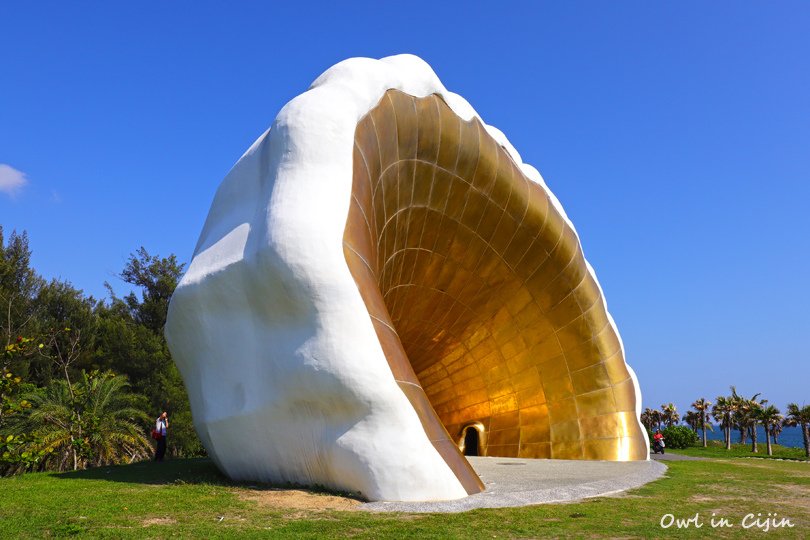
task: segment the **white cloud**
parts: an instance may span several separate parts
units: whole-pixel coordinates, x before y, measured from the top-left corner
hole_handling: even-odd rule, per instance
[[[0,191],[14,198],[19,192],[28,182],[28,180],[23,172],[19,171],[8,165],[0,163]]]

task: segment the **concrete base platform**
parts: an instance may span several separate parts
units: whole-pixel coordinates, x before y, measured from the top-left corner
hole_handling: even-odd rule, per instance
[[[666,470],[666,466],[656,461],[615,462],[599,461],[532,459],[485,457],[468,457],[469,461],[486,486],[485,492],[454,501],[414,502],[377,502],[362,504],[361,509],[372,511],[425,512],[461,512],[478,508],[494,508],[574,501],[586,498],[613,494],[643,485],[662,476]]]

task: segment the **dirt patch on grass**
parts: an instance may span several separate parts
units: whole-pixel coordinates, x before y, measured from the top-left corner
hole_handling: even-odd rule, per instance
[[[783,485],[779,486],[784,496],[783,498],[773,501],[781,504],[792,505],[810,512],[810,486],[792,485]]]
[[[177,523],[176,519],[170,518],[160,517],[158,518],[149,518],[142,521],[141,523],[143,527],[147,527],[155,525],[172,525]]]
[[[356,499],[334,495],[308,492],[303,490],[291,489],[249,490],[241,489],[236,492],[240,499],[254,502],[262,507],[280,509],[288,509],[314,511],[328,511],[339,510],[346,511],[357,510],[361,502]]]

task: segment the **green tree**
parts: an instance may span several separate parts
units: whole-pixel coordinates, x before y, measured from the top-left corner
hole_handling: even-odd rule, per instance
[[[54,380],[44,392],[30,395],[32,406],[26,426],[38,439],[31,446],[32,452],[43,452],[47,454],[48,468],[61,471],[135,460],[149,456],[151,445],[145,436],[143,426],[149,418],[139,406],[144,405],[138,396],[129,392],[129,385],[124,377],[113,373],[83,372],[76,384],[70,384],[65,380]]]
[[[44,346],[36,357],[32,357],[29,378],[33,382],[46,387],[54,377],[69,379],[77,376],[84,369],[92,369],[93,348],[97,327],[97,317],[94,312],[97,302],[91,297],[85,297],[82,291],[73,287],[69,282],[54,280],[41,287],[36,300],[38,308],[37,325],[38,335]]]
[[[781,434],[783,430],[784,422],[784,417],[780,415],[780,416],[771,426],[771,434],[774,444],[779,444],[778,438]]]
[[[731,433],[733,422],[733,418],[737,409],[737,402],[726,396],[718,396],[715,401],[715,405],[712,408],[712,415],[715,420],[719,422],[721,427],[724,431],[725,446],[727,450],[731,450]]]
[[[642,424],[648,431],[652,431],[656,424],[660,424],[660,412],[647,407],[640,415],[640,420]]]
[[[33,439],[30,433],[20,427],[27,413],[31,409],[32,405],[30,401],[23,396],[35,390],[35,386],[24,382],[21,377],[14,374],[6,367],[1,367],[0,372],[0,474],[4,475],[25,470],[36,464],[44,454],[27,451],[25,448]],[[24,356],[29,350],[36,350],[35,339],[19,336],[14,342],[5,346],[3,353],[4,358],[10,361],[17,356]]]
[[[202,455],[204,450],[193,428],[188,397],[179,372],[171,357],[163,332],[171,297],[181,277],[184,265],[179,263],[174,255],[165,258],[150,254],[142,247],[132,255],[120,275],[121,279],[138,289],[119,299],[108,283],[111,299],[110,305],[97,309],[99,320],[99,351],[104,352],[96,360],[97,364],[106,366],[129,376],[134,389],[147,396],[155,416],[163,410],[169,411],[171,419],[172,433],[168,440],[170,453],[177,455]],[[105,355],[114,362],[105,364]]]
[[[680,416],[675,405],[672,403],[667,404],[661,404],[661,418],[663,422],[667,424],[667,427],[671,427],[674,425],[678,424],[680,420]]]
[[[695,431],[686,426],[669,426],[662,431],[667,448],[684,448],[696,445],[698,441],[698,437]]]
[[[700,424],[699,415],[694,411],[690,410],[683,414],[682,421],[694,431],[697,433]]]
[[[31,330],[37,313],[35,300],[44,282],[30,266],[31,250],[26,232],[18,235],[15,231],[5,240],[2,227],[0,227],[0,339],[7,348],[17,342],[18,337],[35,335]],[[22,377],[26,376],[26,357],[36,352],[35,350],[27,350],[13,355],[3,355],[3,366],[10,369]]]
[[[773,455],[771,441],[771,428],[774,423],[778,423],[782,418],[780,411],[773,404],[766,407],[759,407],[755,412],[755,416],[758,421],[761,422],[764,428],[767,445],[767,455]],[[754,426],[754,430],[756,430],[756,426]]]
[[[154,332],[162,334],[166,321],[170,299],[181,278],[184,265],[179,263],[174,255],[164,258],[150,255],[145,248],[141,247],[136,253],[131,255],[125,267],[120,276],[125,282],[141,288],[141,294],[140,298],[133,292],[124,297],[124,301],[129,308],[135,321],[145,326]]]
[[[800,407],[795,403],[790,403],[787,407],[787,415],[784,421],[785,425],[790,426],[800,426],[802,433],[805,452],[806,456],[810,458],[810,405]]]
[[[699,398],[691,405],[698,417],[697,425],[699,425],[702,431],[702,439],[703,447],[707,447],[707,437],[706,435],[707,423],[709,419],[710,408],[712,403],[704,398]],[[710,422],[709,423],[709,429],[712,429]]]
[[[733,416],[736,425],[740,433],[740,443],[744,444],[746,440],[746,435],[750,435],[752,442],[752,452],[757,453],[758,449],[757,432],[756,427],[758,423],[758,416],[760,409],[769,401],[765,399],[759,399],[760,393],[755,394],[750,398],[745,398],[737,393],[735,386],[730,387],[732,393],[729,399],[736,404],[736,410]]]

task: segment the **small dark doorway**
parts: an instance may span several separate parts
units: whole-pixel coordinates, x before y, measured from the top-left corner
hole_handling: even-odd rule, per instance
[[[479,435],[478,430],[474,427],[470,426],[465,430],[464,445],[464,456],[478,456],[479,440]]]

